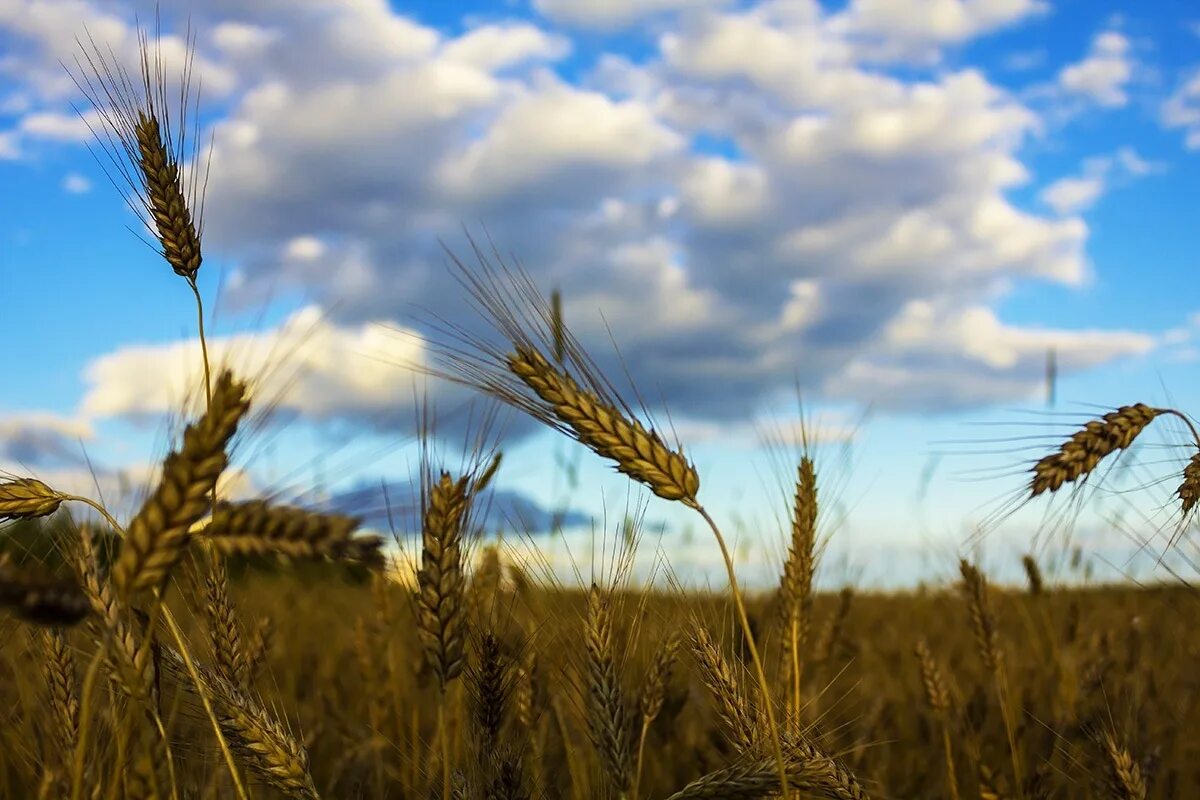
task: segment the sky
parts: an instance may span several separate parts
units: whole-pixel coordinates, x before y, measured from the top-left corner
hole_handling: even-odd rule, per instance
[[[382,485],[411,490],[418,395],[438,409],[448,461],[460,464],[469,393],[415,378],[410,365],[429,356],[433,318],[484,331],[449,265],[448,250],[470,266],[472,237],[520,264],[544,291],[562,290],[566,323],[623,393],[644,398],[659,429],[673,430],[702,477],[701,499],[737,544],[739,563],[753,583],[777,574],[802,420],[821,475],[825,585],[907,586],[952,575],[959,555],[975,555],[997,576],[1018,575],[1020,554],[1082,546],[1101,577],[1169,578],[1156,560],[1179,525],[1169,478],[1189,455],[1181,427],[1166,422],[1088,494],[1012,508],[1034,459],[1089,418],[1128,402],[1188,407],[1196,392],[1200,299],[1192,290],[1200,242],[1200,13],[1188,3],[1013,0],[520,0],[446,3],[373,0],[161,0],[157,38],[152,0],[0,0],[0,337],[9,344],[0,406],[0,468],[133,507],[200,384],[194,298],[149,246],[94,135],[99,119],[75,83],[88,34],[118,63],[136,69],[140,23],[171,77],[181,74],[189,29],[195,41],[200,159],[186,174],[205,174],[201,287],[214,358],[256,379],[275,416],[248,438],[230,474],[228,492],[331,505],[361,502],[379,519]],[[661,552],[685,583],[717,582],[720,554],[693,514],[635,488],[592,453],[516,415],[506,419],[495,519],[513,548],[536,548],[561,571],[573,559],[586,573],[629,513],[644,514],[646,564]],[[541,530],[557,508],[570,510],[563,542]],[[1054,403],[1047,399],[1046,362],[1055,353]]]

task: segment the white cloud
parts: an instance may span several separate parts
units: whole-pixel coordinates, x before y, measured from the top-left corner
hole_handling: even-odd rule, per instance
[[[63,178],[62,187],[65,192],[72,194],[84,194],[90,191],[92,187],[91,181],[83,175],[76,173],[70,173]]]
[[[0,461],[33,466],[82,463],[80,441],[92,439],[94,433],[90,424],[85,421],[44,412],[21,412],[0,417]]]
[[[1048,186],[1039,194],[1041,200],[1051,207],[1060,215],[1073,214],[1091,207],[1104,191],[1105,181],[1103,175],[1093,175],[1086,177],[1067,177],[1059,179]]]
[[[486,71],[494,71],[531,61],[553,61],[565,57],[571,50],[570,41],[562,36],[549,34],[532,25],[526,24],[482,25],[445,44],[441,54],[449,60],[462,62]]]
[[[1134,62],[1128,38],[1116,31],[1107,31],[1096,36],[1092,41],[1088,55],[1081,61],[1064,67],[1058,74],[1058,85],[1068,92],[1085,97],[1104,107],[1116,108],[1125,106],[1128,102],[1127,87],[1133,75]]]
[[[1161,118],[1164,125],[1169,128],[1180,128],[1184,130],[1186,147],[1191,150],[1200,150],[1200,70],[1197,70],[1176,89],[1164,104],[1161,110]]]
[[[1048,4],[1039,0],[925,0],[915,3],[910,0],[853,0],[837,23],[853,35],[864,35],[876,40],[870,52],[873,57],[936,60],[940,46],[961,43],[1011,25],[1047,10]]]
[[[417,337],[400,335],[373,322],[342,329],[330,323],[317,309],[310,307],[295,313],[275,330],[211,338],[208,343],[211,363],[232,368],[238,376],[252,381],[254,394],[263,402],[269,402],[282,414],[294,413],[316,421],[346,419],[366,423],[398,418],[411,422],[414,380],[421,380],[403,364],[421,364],[424,360],[424,346]],[[88,389],[80,408],[85,418],[130,417],[159,417],[187,406],[202,381],[199,342],[193,340],[163,345],[125,347],[91,361],[85,372]]]
[[[709,8],[727,4],[732,0],[534,0],[534,7],[541,13],[557,21],[576,25],[608,29],[622,27],[647,17],[667,12],[686,11]]]

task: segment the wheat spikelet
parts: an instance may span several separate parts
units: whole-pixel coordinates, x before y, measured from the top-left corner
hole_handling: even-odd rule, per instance
[[[1180,500],[1182,513],[1186,515],[1192,510],[1200,499],[1200,450],[1190,458],[1182,473],[1183,479],[1177,490],[1176,494]]]
[[[1140,403],[1119,408],[1099,419],[1090,421],[1061,445],[1057,451],[1040,459],[1032,469],[1033,475],[1029,485],[1030,496],[1035,497],[1047,491],[1054,492],[1066,483],[1076,481],[1089,475],[1104,458],[1115,451],[1128,448],[1149,423],[1164,411]]]
[[[221,677],[232,684],[241,687],[248,686],[250,667],[242,640],[241,629],[228,594],[228,575],[223,559],[215,555],[205,579],[205,610],[214,665]]]
[[[553,366],[534,348],[520,345],[508,357],[508,366],[547,406],[566,432],[601,456],[616,462],[618,471],[647,486],[657,495],[666,499],[695,503],[699,485],[699,476],[681,452],[671,450],[655,431],[645,429],[640,421],[625,416],[622,411],[593,392],[584,389],[569,375]]]
[[[1112,800],[1144,800],[1147,796],[1147,789],[1140,766],[1132,757],[1127,749],[1109,732],[1104,732],[1100,738],[1107,760],[1110,789]]]
[[[269,504],[261,499],[236,503],[219,500],[213,510],[212,519],[200,534],[220,553],[226,555],[280,555],[292,558],[322,558],[372,562],[378,560],[371,555],[383,542],[377,537],[353,537],[360,523],[357,518],[339,514],[315,512],[300,508]]]
[[[443,471],[438,481],[428,488],[423,517],[421,565],[418,572],[417,613],[417,629],[427,661],[443,688],[462,672],[464,646],[464,572],[462,543],[464,522],[468,512],[467,477],[454,481],[448,472]]]
[[[19,568],[0,560],[0,607],[7,608],[24,621],[47,626],[71,626],[83,620],[92,607],[86,595],[75,581],[50,575],[37,568]]]
[[[42,636],[45,658],[46,677],[50,708],[55,722],[57,737],[56,741],[63,768],[69,768],[69,760],[75,748],[78,737],[80,713],[75,659],[65,636],[59,629],[47,629]]]
[[[960,562],[960,570],[963,580],[962,588],[968,605],[972,627],[980,657],[989,673],[996,674],[1000,667],[1000,656],[998,634],[996,623],[989,604],[988,587],[986,579],[979,569],[963,558]]]
[[[658,717],[664,702],[666,691],[680,643],[679,636],[670,633],[657,651],[646,678],[639,701],[640,712],[644,720],[651,722]]]
[[[593,582],[588,595],[585,640],[587,654],[586,666],[587,700],[589,734],[606,772],[610,786],[618,796],[628,792],[632,781],[630,762],[632,748],[628,711],[618,676],[614,649],[612,612],[610,605],[598,586]]]
[[[163,473],[160,483],[128,526],[125,539],[112,574],[113,583],[119,597],[125,601],[136,592],[163,586],[173,568],[182,557],[189,540],[189,528],[208,511],[217,480],[227,464],[226,447],[248,407],[245,384],[235,380],[230,372],[224,372],[217,380],[208,409],[202,418],[185,430],[181,449],[168,455],[163,465]]]
[[[47,516],[54,513],[62,503],[61,497],[43,482],[30,478],[20,478],[0,483],[0,520],[9,519],[27,519]]]
[[[915,645],[914,652],[919,664],[926,702],[930,709],[936,713],[943,714],[949,709],[949,693],[946,686],[939,666],[928,647],[925,639],[919,639]]]
[[[286,796],[303,800],[315,800],[319,797],[309,771],[309,758],[305,748],[260,702],[207,667],[196,664],[201,687],[211,698],[220,728],[232,751],[250,772]],[[172,648],[164,648],[168,665],[179,675],[187,675],[188,671],[180,654]],[[189,682],[185,682],[189,687],[196,688]]]
[[[732,669],[717,645],[703,626],[694,625],[690,642],[692,651],[700,668],[701,678],[717,702],[719,715],[724,725],[726,734],[741,752],[751,750],[757,742],[757,715],[742,693]],[[776,774],[776,786],[780,782]]]

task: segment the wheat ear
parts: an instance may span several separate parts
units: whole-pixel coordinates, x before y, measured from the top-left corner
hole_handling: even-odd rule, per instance
[[[1114,452],[1129,447],[1141,432],[1164,410],[1139,403],[1122,407],[1106,414],[1100,419],[1090,421],[1061,445],[1056,451],[1040,459],[1032,469],[1033,474],[1029,486],[1030,497],[1035,497],[1047,491],[1056,491],[1066,483],[1077,481],[1089,475],[1105,457]]]
[[[187,427],[180,450],[170,453],[164,461],[162,478],[158,486],[129,524],[123,544],[112,574],[113,583],[119,597],[124,601],[140,590],[161,588],[184,553],[190,538],[189,528],[209,510],[217,480],[227,464],[226,447],[248,407],[245,384],[234,379],[231,373],[225,371],[218,379],[209,408],[199,421]]]
[[[587,654],[586,668],[588,724],[590,738],[603,766],[613,792],[618,796],[628,793],[632,779],[630,767],[631,749],[628,710],[618,675],[615,655],[612,611],[610,603],[597,585],[593,583],[588,594],[585,639]]]
[[[43,482],[30,478],[19,478],[11,481],[0,482],[0,520],[9,519],[27,519],[47,516],[54,513],[60,506],[62,498]]]
[[[780,607],[784,633],[784,653],[787,672],[791,679],[788,708],[796,730],[801,726],[803,653],[811,623],[812,597],[812,584],[815,568],[815,552],[817,509],[817,489],[815,467],[811,457],[802,456],[798,469],[793,501],[790,544],[780,585]]]

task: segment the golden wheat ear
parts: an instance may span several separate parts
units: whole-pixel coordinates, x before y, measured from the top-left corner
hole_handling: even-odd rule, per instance
[[[158,486],[129,524],[111,577],[119,599],[126,600],[139,591],[163,587],[171,571],[183,556],[190,539],[190,528],[208,512],[217,481],[228,463],[227,446],[249,406],[245,384],[234,379],[230,372],[224,372],[217,380],[208,410],[199,421],[187,426],[180,449],[169,454],[163,463],[163,474]]]
[[[0,483],[0,520],[9,519],[27,519],[48,516],[57,511],[62,501],[62,497],[43,482],[31,478],[20,478]]]
[[[1031,470],[1033,474],[1029,486],[1030,498],[1048,491],[1053,493],[1067,483],[1079,481],[1091,474],[1103,459],[1112,453],[1129,447],[1155,418],[1167,411],[1139,403],[1122,407],[1088,423],[1067,440],[1054,452],[1040,459]]]
[[[185,157],[197,162],[197,132],[187,130],[198,110],[198,98],[192,97],[191,74],[196,39],[189,35],[177,99],[162,69],[162,60],[157,43],[152,53],[147,33],[139,30],[140,74],[136,82],[121,65],[105,55],[89,35],[90,49],[80,44],[83,61],[76,57],[76,70],[68,72],[98,114],[102,130],[91,130],[117,174],[113,175],[102,161],[101,165],[123,195],[128,206],[139,216],[158,244],[158,251],[175,272],[193,285],[202,261],[201,244],[203,209],[203,185],[195,162],[188,174]]]

